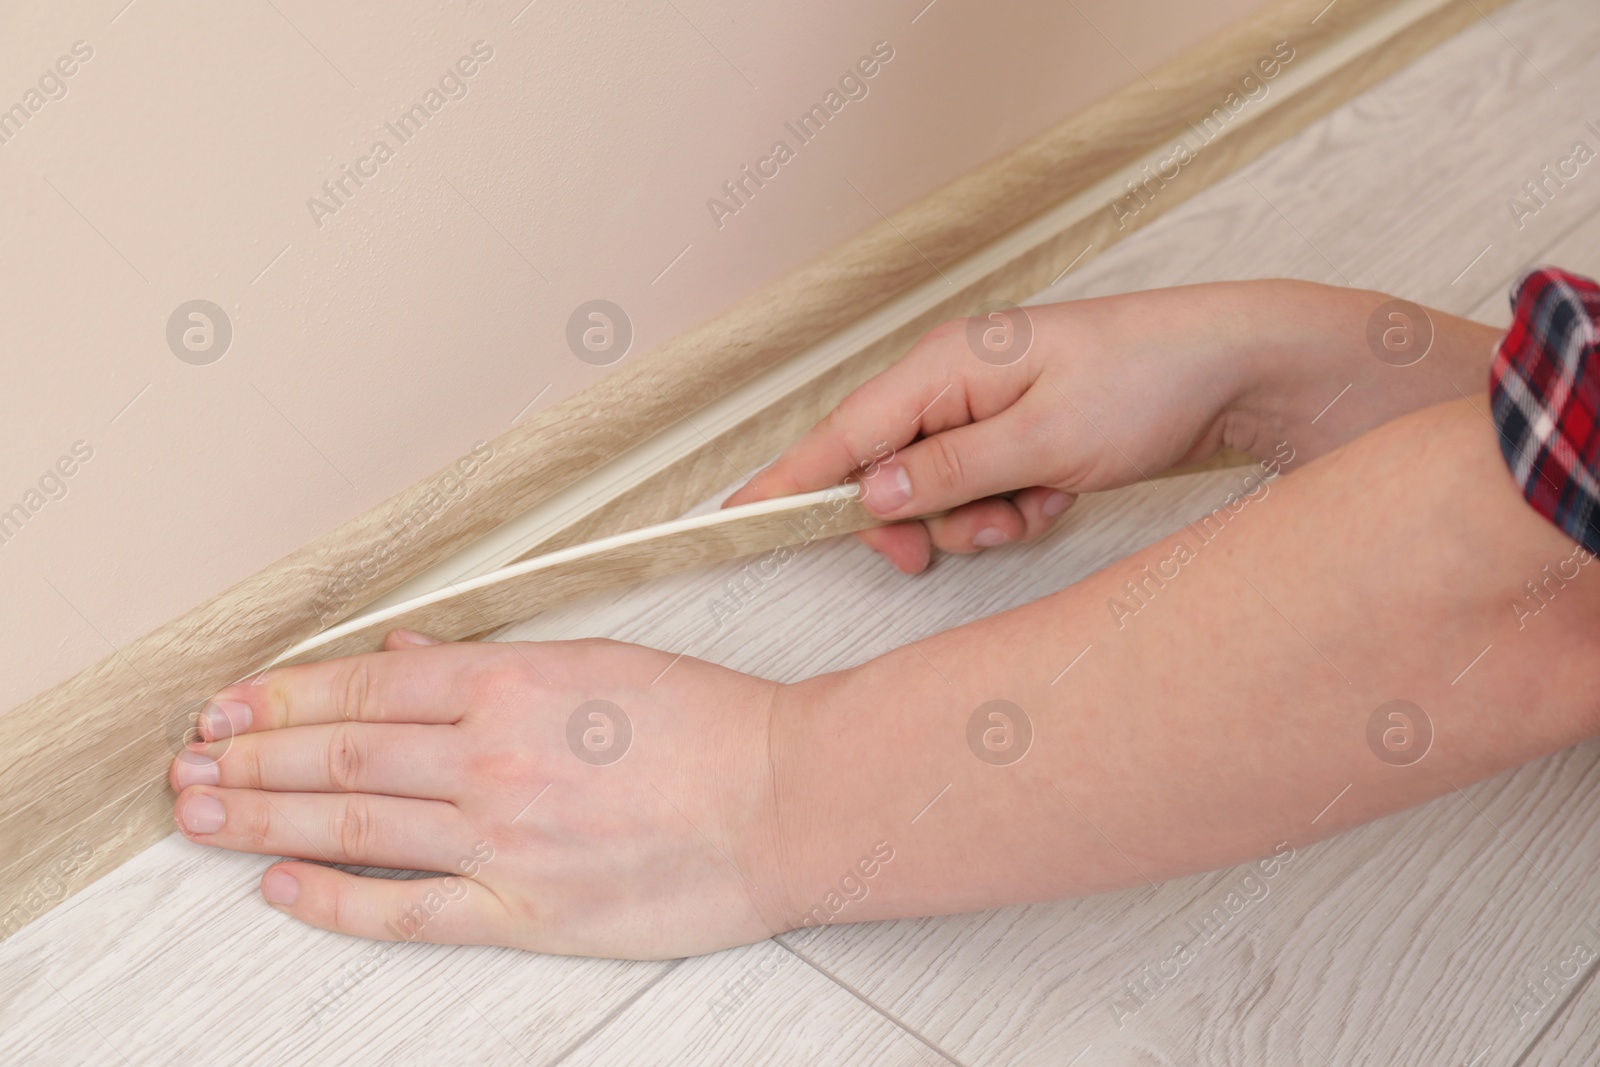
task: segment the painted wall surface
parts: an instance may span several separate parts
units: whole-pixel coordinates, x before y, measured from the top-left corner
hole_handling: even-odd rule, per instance
[[[627,311],[636,356],[1261,7],[1264,0],[910,0],[755,3],[714,0],[321,3],[316,0],[87,0],[69,5],[30,0],[0,6],[0,597],[0,709],[13,706],[603,375],[567,348],[567,321],[581,302],[604,297]],[[808,140],[790,128],[833,91],[843,106]],[[741,204],[723,191],[747,164],[771,176]]]

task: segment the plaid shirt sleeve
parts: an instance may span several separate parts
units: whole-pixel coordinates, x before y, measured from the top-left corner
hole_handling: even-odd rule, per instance
[[[1589,373],[1600,334],[1600,288],[1594,281],[1554,269],[1537,269],[1526,275],[1513,290],[1514,323],[1498,350],[1491,369],[1490,398],[1501,450],[1521,493],[1532,506],[1590,552],[1600,553],[1600,428],[1597,424],[1597,408],[1600,404],[1600,371]]]

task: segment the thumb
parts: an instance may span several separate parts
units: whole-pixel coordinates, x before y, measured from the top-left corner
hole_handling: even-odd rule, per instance
[[[884,519],[913,518],[949,509],[975,500],[1030,486],[1049,483],[1040,441],[1031,439],[1014,407],[992,418],[941,432],[910,444],[863,476],[863,504],[870,513]]]

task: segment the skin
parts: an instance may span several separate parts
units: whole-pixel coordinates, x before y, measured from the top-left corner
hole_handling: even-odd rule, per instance
[[[446,644],[396,632],[383,653],[279,670],[219,693],[171,774],[179,826],[198,843],[299,859],[273,865],[261,883],[269,903],[309,924],[369,937],[500,944],[570,954],[666,959],[751,942],[800,925],[961,911],[1093,893],[1268,856],[1452,790],[1600,733],[1591,681],[1600,656],[1600,580],[1579,564],[1572,543],[1522,501],[1504,467],[1481,393],[1497,331],[1433,312],[1434,344],[1423,361],[1400,369],[1375,359],[1365,332],[1382,294],[1273,282],[1198,287],[1029,309],[1036,340],[1023,361],[1000,369],[973,358],[964,326],[940,327],[733,498],[736,502],[834,484],[886,442],[897,451],[868,478],[868,506],[893,519],[954,507],[945,517],[875,530],[865,539],[905,572],[924,568],[934,547],[958,552],[1042,535],[1072,499],[1234,447],[1292,474],[1243,486],[1205,539],[1188,528],[1052,596],[907,646],[851,670],[785,686],[682,658],[617,642]],[[615,763],[585,762],[568,745],[569,718],[590,699],[623,707],[634,739]],[[1395,698],[1413,702],[1431,726],[1432,744],[1384,761],[1367,739],[1373,712]],[[985,762],[969,744],[969,721],[994,699],[1016,707],[978,726],[1032,727],[1031,745]],[[458,876],[400,882],[347,874],[327,862],[452,872]],[[1535,615],[1524,583],[1548,581],[1546,568],[1566,567]]]
[[[1291,429],[1300,465],[1399,415],[1483,391],[1498,330],[1432,311],[1435,340],[1427,357],[1404,369],[1378,361],[1366,343],[1367,321],[1390,299],[1383,294],[1288,281],[1182,287],[1027,309],[1035,339],[1024,360],[999,368],[973,357],[966,320],[948,323],[928,333],[903,359],[849,396],[819,425],[727,501],[727,505],[824,488],[868,466],[866,506],[884,518],[908,518],[954,508],[940,519],[868,531],[858,536],[908,574],[926,568],[932,547],[959,554],[1041,536],[1080,493],[1120,488],[1166,470],[1207,460],[1225,446],[1264,460]],[[897,451],[893,462],[873,463],[883,443]],[[903,470],[913,488],[908,497],[893,489]],[[1348,385],[1350,390],[1321,419],[1316,416]]]

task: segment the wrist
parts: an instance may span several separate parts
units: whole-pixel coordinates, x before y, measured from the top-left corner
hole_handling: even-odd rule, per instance
[[[1382,295],[1293,280],[1275,279],[1241,283],[1233,289],[1235,321],[1244,325],[1236,331],[1232,358],[1245,368],[1244,383],[1228,413],[1227,445],[1260,459],[1292,436],[1302,437],[1330,401],[1351,399],[1347,393],[1340,397],[1364,353],[1365,322],[1383,299]],[[1297,452],[1308,451],[1303,441],[1295,441]]]
[[[906,856],[906,820],[916,813],[903,811],[905,797],[915,794],[903,779],[909,769],[926,764],[927,722],[908,722],[894,693],[885,691],[874,662],[783,687],[774,700],[772,715],[772,777],[785,899],[792,928],[809,927],[921,913]]]
[[[771,799],[769,828],[772,895],[787,930],[800,926],[810,905],[810,894],[817,881],[819,818],[815,803],[826,773],[812,742],[817,721],[824,715],[825,692],[830,675],[796,683],[777,683],[767,710],[767,769]]]
[[[1283,441],[1291,443],[1300,462],[1315,458],[1396,417],[1483,391],[1500,330],[1420,306],[1393,307],[1397,299],[1385,293],[1289,280],[1241,283],[1238,293],[1247,327],[1239,331],[1241,350],[1233,354],[1247,368],[1247,383],[1229,414],[1233,435],[1228,444],[1259,457]],[[1381,342],[1389,331],[1421,347],[1414,359],[1407,350],[1392,351]]]
[[[769,937],[796,926],[794,834],[800,825],[793,816],[805,808],[793,797],[789,769],[796,765],[788,738],[786,707],[792,687],[779,682],[739,675],[740,690],[727,695],[726,711],[717,717],[720,727],[701,737],[698,746],[707,761],[686,771],[710,796],[709,823],[717,828],[707,840],[726,842],[714,847],[737,873]]]

